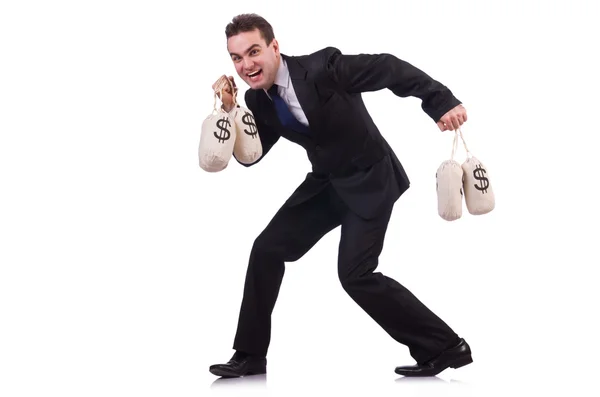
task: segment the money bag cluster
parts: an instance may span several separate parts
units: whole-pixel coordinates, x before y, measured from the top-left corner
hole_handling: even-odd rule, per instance
[[[495,208],[495,196],[486,167],[476,158],[471,154],[466,145],[460,129],[455,131],[451,159],[442,162],[436,173],[436,187],[438,203],[438,213],[444,220],[453,221],[462,217],[463,196],[470,215],[476,215],[487,214]],[[454,158],[458,143],[459,133],[467,154],[467,158],[461,166]]]
[[[234,90],[234,108],[229,112],[224,111],[221,107],[216,107],[218,92],[221,99],[224,86],[215,88],[213,111],[203,121],[198,152],[200,168],[208,172],[219,172],[226,168],[233,154],[240,163],[249,164],[257,160],[262,154],[262,146],[253,113],[245,107],[237,103],[236,94]]]

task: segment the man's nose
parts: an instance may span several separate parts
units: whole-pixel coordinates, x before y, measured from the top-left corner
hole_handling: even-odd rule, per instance
[[[248,59],[249,58],[244,58],[243,61],[243,65],[246,70],[251,70],[253,64],[252,60]]]

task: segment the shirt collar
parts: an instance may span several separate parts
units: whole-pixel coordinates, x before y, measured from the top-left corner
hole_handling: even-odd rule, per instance
[[[288,87],[290,75],[289,77],[289,70],[287,66],[287,62],[285,61],[283,57],[281,57],[280,60],[280,65],[277,72],[275,79],[275,84],[282,87],[287,89]]]
[[[275,77],[274,84],[286,89],[289,87],[289,82],[290,78],[289,71],[287,64],[283,57],[281,57],[279,66]],[[270,97],[266,89],[264,89],[265,93]]]

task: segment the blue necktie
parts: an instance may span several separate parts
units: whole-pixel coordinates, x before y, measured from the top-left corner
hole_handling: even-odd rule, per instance
[[[280,120],[283,125],[296,131],[301,133],[308,134],[310,133],[310,129],[306,126],[297,120],[295,116],[292,114],[287,105],[278,93],[277,90],[278,85],[274,84],[269,88],[268,92],[273,100],[278,116]]]

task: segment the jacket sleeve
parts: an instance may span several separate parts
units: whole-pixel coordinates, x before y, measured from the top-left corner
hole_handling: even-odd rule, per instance
[[[241,162],[235,157],[235,153],[233,156],[241,165],[248,167],[256,164],[265,157],[265,156],[280,138],[280,135],[273,131],[273,129],[264,124],[259,116],[257,117],[259,113],[255,99],[250,90],[247,90],[245,94],[245,103],[249,110],[253,113],[262,147],[262,155],[255,162],[247,164]]]
[[[415,97],[422,100],[421,108],[436,122],[448,111],[461,103],[448,88],[425,73],[407,62],[387,53],[373,54],[343,55],[336,47],[329,47],[325,50],[327,55],[326,64],[326,69],[329,76],[333,80],[347,92],[352,93],[375,91],[387,88],[400,97]]]

